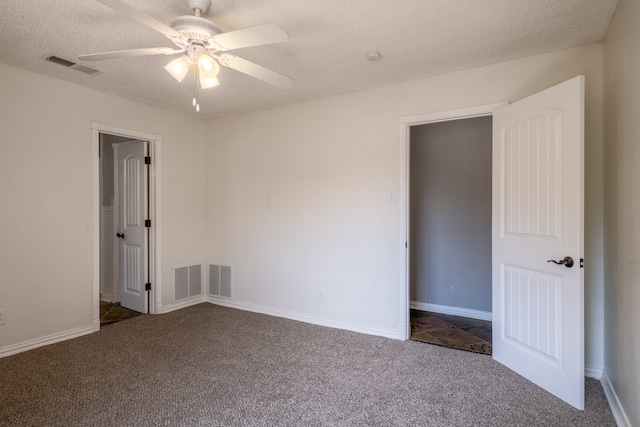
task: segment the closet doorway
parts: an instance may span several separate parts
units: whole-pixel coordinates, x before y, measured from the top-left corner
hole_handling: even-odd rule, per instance
[[[583,259],[584,253],[584,119],[585,76],[577,76],[509,104],[505,103],[423,115],[399,118],[399,134],[401,146],[400,183],[401,204],[400,309],[399,336],[404,339],[409,339],[409,249],[411,237],[409,230],[409,148],[411,127],[426,123],[491,115],[493,120],[492,171],[492,326],[495,331],[492,342],[492,358],[580,410],[584,408],[584,281]]]
[[[491,230],[492,216],[492,115],[428,123],[411,127],[409,147],[409,262],[411,339],[429,343],[491,355],[491,320],[492,286],[491,256],[492,242]]]
[[[155,285],[160,282],[159,243],[160,219],[158,210],[160,142],[160,136],[115,128],[93,123],[93,138],[95,159],[94,168],[94,210],[97,223],[94,227],[95,248],[94,253],[94,324],[105,325],[117,320],[133,317],[139,313],[159,313],[160,287]]]

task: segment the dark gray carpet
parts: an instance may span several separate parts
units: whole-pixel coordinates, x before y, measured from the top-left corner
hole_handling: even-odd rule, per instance
[[[159,425],[184,426],[616,426],[600,384],[588,378],[586,385],[586,411],[578,411],[506,369],[487,356],[410,341],[406,342],[333,329],[207,304],[203,304],[163,315],[142,316],[112,325],[97,333],[0,359],[0,426],[134,426]]]

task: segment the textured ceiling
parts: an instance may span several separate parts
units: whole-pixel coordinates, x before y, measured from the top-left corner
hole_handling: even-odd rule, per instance
[[[232,53],[294,78],[297,82],[292,89],[280,90],[223,66],[219,76],[222,85],[202,92],[200,114],[191,107],[192,82],[176,83],[162,67],[174,57],[160,56],[115,59],[81,64],[100,70],[101,74],[91,76],[44,61],[45,56],[54,55],[73,61],[81,54],[147,47],[175,46],[163,35],[93,0],[3,0],[0,4],[0,62],[78,84],[202,118],[211,118],[295,103],[487,64],[602,41],[619,0],[269,0],[212,0],[212,7],[203,15],[226,31],[272,22],[288,31],[291,42],[236,50]],[[168,25],[176,16],[193,14],[185,0],[123,0]],[[383,57],[377,62],[366,61],[366,53],[373,50],[379,51]]]

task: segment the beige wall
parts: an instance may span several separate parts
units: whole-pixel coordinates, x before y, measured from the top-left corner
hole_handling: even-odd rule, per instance
[[[162,218],[163,304],[173,303],[171,267],[201,262],[205,248],[205,162],[203,157],[205,125],[203,121],[0,64],[0,197],[0,307],[6,309],[6,325],[0,327],[0,353],[5,347],[90,326],[93,320],[92,256],[93,204],[92,184],[93,172],[92,121],[111,126],[162,135]]]
[[[605,137],[605,255],[605,372],[628,419],[628,425],[639,426],[640,422],[640,49],[640,3],[634,0],[621,0],[608,32],[604,45]]]
[[[237,303],[289,313],[304,313],[314,319],[345,325],[368,327],[374,333],[397,333],[399,318],[399,206],[387,204],[387,193],[399,187],[399,156],[398,117],[519,99],[580,74],[586,75],[586,260],[586,368],[596,371],[602,368],[603,273],[602,250],[602,45],[591,45],[364,91],[291,106],[216,120],[208,124],[207,159],[208,188],[209,262],[232,265],[234,272],[234,297]],[[274,206],[268,207],[266,201],[273,194]],[[319,291],[324,290],[325,299],[318,299]]]

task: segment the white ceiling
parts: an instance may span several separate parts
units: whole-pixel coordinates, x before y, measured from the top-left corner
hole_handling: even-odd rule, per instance
[[[165,36],[93,0],[2,0],[0,7],[0,62],[24,69],[165,108],[204,118],[212,118],[300,102],[527,56],[602,41],[619,0],[276,0],[212,0],[212,6],[203,16],[213,21],[225,32],[264,23],[275,23],[289,32],[291,42],[236,50],[232,53],[294,78],[297,84],[291,89],[281,90],[222,66],[219,77],[222,85],[202,92],[200,114],[191,107],[192,85],[177,83],[162,67],[175,57],[159,56],[116,59],[82,64],[99,70],[102,74],[91,76],[43,60],[45,56],[54,55],[73,61],[81,54],[147,47],[175,47]],[[168,25],[176,16],[193,14],[185,0],[123,0]],[[372,49],[382,53],[381,61],[370,62],[365,57]]]

